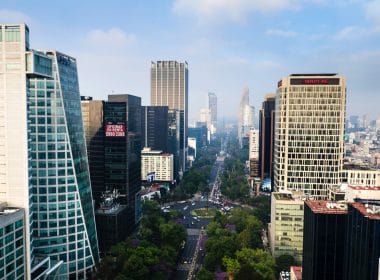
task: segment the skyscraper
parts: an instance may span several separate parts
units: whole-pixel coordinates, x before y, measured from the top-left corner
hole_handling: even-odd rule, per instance
[[[345,269],[348,269],[343,266],[345,254],[345,234],[347,227],[347,205],[324,201],[316,201],[306,200],[304,206],[303,253],[302,266],[303,264],[303,279],[348,279],[342,276]],[[365,280],[370,278],[361,278]]]
[[[243,92],[240,103],[239,110],[239,120],[238,133],[239,143],[242,148],[243,145],[243,138],[248,139],[248,136],[250,129],[254,127],[254,107],[250,106],[249,101],[249,89],[246,87],[243,91]]]
[[[275,93],[266,95],[259,114],[259,129],[260,133],[259,148],[260,149],[259,156],[259,160],[261,167],[261,172],[260,176],[262,180],[273,177],[273,169],[272,162],[273,156],[274,134],[274,125],[275,103]]]
[[[129,231],[138,223],[141,215],[141,202],[140,198],[141,178],[141,98],[139,97],[127,94],[122,94],[118,95],[108,95],[108,101],[104,103],[104,110],[103,114],[104,118],[105,136],[104,144],[105,158],[105,187],[111,190],[115,189],[119,191],[122,196],[125,196],[125,200],[132,212],[129,220],[124,222],[128,223]]]
[[[22,207],[25,211],[25,244],[26,274],[28,279],[36,277],[49,270],[58,272],[59,277],[82,279],[86,277],[87,272],[93,268],[98,259],[98,250],[92,197],[82,120],[76,63],[75,59],[56,51],[39,52],[29,49],[29,29],[24,23],[19,25],[0,25],[0,41],[2,51],[1,62],[5,67],[1,69],[0,96],[2,100],[0,110],[1,144],[0,162],[2,173],[0,177],[0,200],[8,202],[9,206]]]
[[[142,114],[141,118],[142,120],[142,127],[141,131],[142,135],[142,147],[149,147],[153,150],[160,150],[164,152],[168,152],[168,106],[142,106]]]
[[[215,134],[215,133],[217,129],[217,97],[215,93],[208,92],[208,107],[210,114],[210,130],[211,134]]]
[[[328,186],[338,186],[343,163],[344,143],[344,125],[346,106],[346,83],[344,78],[335,74],[294,74],[279,81],[276,99],[274,162],[274,186],[276,190],[299,190],[318,199],[327,198]]]
[[[177,162],[178,170],[182,173],[186,168],[186,160],[188,120],[188,62],[166,61],[151,62],[151,106],[169,106],[169,135],[172,131],[172,140],[179,143],[177,144],[171,143],[173,149],[178,149],[177,153],[169,152],[174,154],[175,160]]]
[[[103,111],[104,101],[100,100],[93,100],[92,97],[82,96],[81,99],[81,106],[86,142],[89,166],[92,190],[94,200],[99,203],[102,194],[105,190],[104,185],[105,185],[104,178],[104,139],[103,116]]]
[[[249,132],[249,169],[250,175],[252,178],[256,178],[260,176],[259,155],[259,131],[256,129],[252,128]]]

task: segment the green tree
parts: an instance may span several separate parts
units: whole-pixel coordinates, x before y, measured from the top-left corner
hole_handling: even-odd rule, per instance
[[[233,257],[236,251],[239,247],[238,240],[237,242],[236,234],[230,234],[232,235],[217,237],[212,237],[207,240],[206,245],[206,250],[207,254],[206,254],[204,262],[205,268],[211,271],[214,271],[222,266],[222,261],[225,256],[229,257]]]
[[[186,233],[184,227],[174,222],[170,222],[168,223],[164,223],[159,226],[160,237],[161,241],[161,245],[166,246],[171,246],[178,250],[183,241],[186,239]]]
[[[203,267],[202,267],[196,276],[196,279],[199,280],[214,280],[214,273],[213,273],[209,271]]]
[[[285,255],[280,255],[280,256],[276,258],[276,269],[277,273],[280,273],[282,271],[289,271],[290,266],[297,265],[297,263],[294,257],[288,254],[283,254]]]
[[[235,278],[239,272],[241,267],[240,268],[240,263],[235,259],[228,257],[224,257],[223,260],[223,265],[226,267],[229,277],[230,280],[236,279]]]
[[[275,279],[275,272],[274,274],[275,263],[273,259],[270,254],[263,250],[259,249],[254,249],[244,248],[241,250],[236,252],[236,257],[241,266],[241,270],[239,271],[237,279],[247,279],[270,280]]]

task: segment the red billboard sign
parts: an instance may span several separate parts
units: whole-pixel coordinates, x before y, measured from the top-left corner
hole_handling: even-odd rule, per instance
[[[338,78],[293,78],[290,80],[290,84],[293,85],[339,85],[340,83],[340,79]]]
[[[125,135],[125,125],[123,124],[107,124],[105,127],[105,136],[108,137],[124,137]]]

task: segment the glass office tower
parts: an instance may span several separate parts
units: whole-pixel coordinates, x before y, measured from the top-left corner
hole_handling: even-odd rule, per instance
[[[24,257],[26,279],[51,278],[57,275],[59,279],[85,279],[87,272],[93,268],[98,259],[98,252],[91,189],[80,105],[80,99],[75,59],[57,52],[41,52],[29,49],[29,28],[24,24],[5,24],[0,26],[0,202],[6,202],[9,207],[23,208],[25,212],[24,241],[25,252]]]
[[[98,258],[98,251],[93,207],[85,142],[80,103],[80,98],[75,59],[55,51],[49,51],[44,54],[52,60],[53,72],[53,78],[30,78],[27,83],[28,87],[30,134],[33,202],[32,209],[36,219],[33,228],[34,252],[35,256],[49,256],[53,263],[63,261],[60,270],[63,279],[68,275],[81,279],[85,278],[86,271],[94,265]]]

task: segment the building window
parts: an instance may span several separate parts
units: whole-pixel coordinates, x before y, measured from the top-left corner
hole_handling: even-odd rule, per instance
[[[5,29],[5,41],[8,42],[19,42],[20,40],[20,27],[18,26],[6,26]]]

